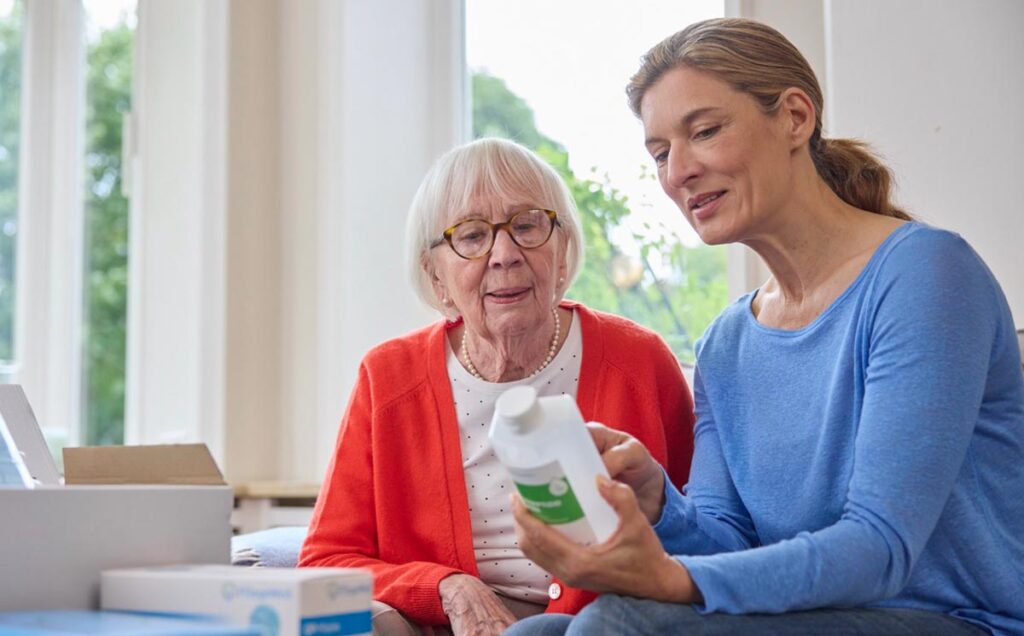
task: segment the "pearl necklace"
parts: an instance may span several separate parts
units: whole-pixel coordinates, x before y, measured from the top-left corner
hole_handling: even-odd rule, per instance
[[[560,338],[560,318],[556,308],[552,310],[555,323],[555,330],[546,357],[539,367],[525,377],[530,378],[538,374],[547,367],[554,358]],[[468,353],[467,342],[467,338],[468,328],[465,328],[461,339],[461,355],[467,369],[473,377],[483,380],[485,380],[475,367],[472,362]]]

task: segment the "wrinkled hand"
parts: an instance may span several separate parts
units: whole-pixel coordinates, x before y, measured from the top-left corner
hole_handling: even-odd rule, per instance
[[[598,423],[590,422],[587,426],[593,440],[611,477],[629,486],[635,492],[640,509],[650,524],[656,523],[660,518],[664,502],[664,472],[640,441],[626,433],[610,428]]]
[[[441,580],[438,588],[443,610],[450,620],[452,631],[455,636],[497,636],[516,620],[515,616],[510,612],[489,587],[477,578],[466,574],[454,574]]]
[[[659,540],[639,507],[633,490],[627,485],[598,476],[598,490],[618,514],[620,521],[617,531],[604,543],[584,547],[577,544],[533,516],[517,495],[513,495],[513,510],[520,549],[535,563],[571,586],[601,592],[610,592],[667,602],[686,603],[700,602],[702,598],[687,570],[664,551]]]

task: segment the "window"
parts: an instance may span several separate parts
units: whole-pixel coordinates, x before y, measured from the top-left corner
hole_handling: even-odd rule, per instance
[[[128,201],[123,187],[122,150],[123,117],[130,109],[132,78],[132,54],[135,25],[134,0],[90,0],[85,3],[86,88],[84,204],[84,242],[82,390],[83,438],[87,444],[119,444],[124,442],[127,284],[128,276]]]
[[[131,88],[135,0],[93,0],[65,2],[31,2],[0,0],[0,377],[23,385],[56,458],[67,444],[121,443],[123,436],[127,246],[127,201],[121,193],[121,117],[128,108]]]
[[[624,88],[642,53],[666,36],[697,20],[723,16],[723,1],[622,3],[609,0],[577,0],[554,3],[534,0],[506,3],[466,0],[466,55],[472,77],[473,135],[510,137],[533,149],[555,166],[566,180],[581,212],[587,246],[584,269],[567,295],[594,308],[626,316],[661,333],[681,361],[692,362],[694,342],[728,301],[726,248],[704,246],[658,185],[651,161],[643,147],[641,126],[626,106]]]
[[[15,353],[14,328],[16,279],[15,275],[18,220],[18,201],[19,119],[21,92],[21,27],[22,7],[20,2],[0,0],[0,382],[9,382],[15,367]]]

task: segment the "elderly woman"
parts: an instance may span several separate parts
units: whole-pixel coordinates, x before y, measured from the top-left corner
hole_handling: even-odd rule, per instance
[[[621,516],[619,531],[604,544],[583,548],[569,544],[515,505],[522,549],[533,561],[578,587],[608,592],[575,617],[536,617],[513,626],[509,634],[943,634],[1024,633],[1024,383],[1010,310],[995,278],[961,237],[911,220],[890,202],[888,170],[859,143],[821,136],[822,93],[807,62],[782,34],[748,20],[714,20],[693,25],[651,49],[627,90],[664,190],[707,244],[743,242],[761,255],[771,270],[771,279],[721,313],[698,345],[695,397],[697,419],[692,474],[684,494],[669,484],[650,454],[623,432],[592,428],[613,477],[599,487]]]
[[[510,141],[486,139],[457,148],[440,159],[425,178],[412,203],[408,225],[408,247],[415,286],[421,297],[447,319],[379,346],[367,353],[341,426],[336,449],[300,558],[300,565],[362,567],[372,571],[375,582],[375,632],[412,633],[414,626],[449,626],[456,635],[498,633],[519,616],[548,611],[575,613],[594,595],[565,587],[521,554],[516,542],[509,496],[515,488],[490,447],[487,436],[496,398],[509,387],[531,385],[542,395],[571,394],[586,418],[616,423],[646,446],[677,485],[686,482],[692,450],[692,400],[676,360],[659,336],[626,320],[561,300],[580,267],[583,249],[580,222],[568,190],[557,174],[534,153]]]

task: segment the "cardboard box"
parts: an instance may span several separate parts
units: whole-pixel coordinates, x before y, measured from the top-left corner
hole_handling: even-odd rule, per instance
[[[0,577],[0,610],[93,609],[99,608],[100,574],[105,569],[190,563],[229,563],[233,495],[204,445],[65,448],[66,485],[0,490],[0,510],[5,511],[0,528],[0,561],[4,577]]]
[[[89,447],[70,447],[63,449],[66,485],[103,485],[148,484],[224,486],[225,482],[214,460],[205,444],[176,444],[170,445],[103,446]]]
[[[204,615],[226,619],[238,625],[256,626],[278,636],[342,636],[372,633],[371,618],[372,579],[369,572],[357,569],[337,568],[250,568],[230,566],[198,565],[173,567],[128,569],[105,571],[102,576],[101,603],[103,609],[127,611],[154,612],[164,615]]]
[[[101,572],[106,569],[190,563],[230,563],[230,516],[233,499],[230,487],[166,486],[126,486],[63,486],[28,489],[0,489],[0,510],[4,511],[0,531],[0,610],[98,609]]]

